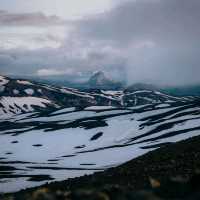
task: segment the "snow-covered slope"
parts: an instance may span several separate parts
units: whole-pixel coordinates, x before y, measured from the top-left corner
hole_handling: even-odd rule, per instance
[[[123,99],[124,104],[127,106],[135,106],[147,104],[157,103],[170,102],[177,101],[181,101],[182,99],[180,98],[172,97],[161,93],[156,91],[146,90],[140,90],[133,92],[124,94]]]
[[[0,118],[5,118],[15,114],[25,113],[26,112],[39,111],[49,109],[56,108],[60,107],[56,103],[41,95],[41,96],[36,93],[39,93],[39,87],[34,84],[28,81],[19,80],[15,80],[2,76],[0,76]]]
[[[12,79],[2,76],[0,76],[0,118],[5,117],[5,115],[9,115],[16,114],[33,111],[40,111],[41,109],[46,111],[59,108],[74,107],[79,108],[83,108],[88,106],[105,105],[114,105],[116,106],[120,104],[114,99],[104,96],[100,94],[93,94],[79,91],[75,89],[63,87],[56,87],[37,83],[26,80]]]
[[[6,77],[0,76],[0,87],[3,86],[9,82],[9,81]]]
[[[162,93],[150,87],[144,88],[144,85],[130,88],[124,91],[117,91],[98,89],[93,89],[82,92],[76,89],[61,87],[56,87],[37,83],[26,80],[12,79],[6,77],[0,76],[0,192],[10,192],[25,188],[43,184],[52,180],[60,180],[75,177],[116,166],[139,156],[168,143],[171,143],[192,137],[200,134],[200,98],[192,96],[190,97],[177,97]],[[102,76],[99,81],[103,80]]]
[[[6,120],[0,119],[0,192],[6,192],[19,190],[28,187],[39,185],[52,180],[61,180],[75,177],[116,166],[139,156],[168,143],[171,143],[195,136],[200,135],[200,101],[189,101],[181,102],[182,101],[137,106],[130,108],[120,108],[108,106],[101,107],[99,106],[88,107],[83,110],[77,110],[73,108],[58,109],[47,113],[40,112],[27,113],[13,116]]]
[[[137,90],[139,91],[130,92],[126,92],[124,93],[122,98],[123,100],[123,105],[127,107],[134,106],[138,106],[140,105],[151,104],[167,103],[174,102],[185,102],[197,100],[200,100],[200,98],[197,96],[181,97],[177,97],[166,94],[158,91],[148,90]]]
[[[0,118],[5,118],[14,114],[18,114],[27,112],[31,112],[37,110],[41,110],[41,108],[45,109],[45,108],[53,106],[51,102],[48,100],[40,98],[32,97],[1,97],[0,100]]]
[[[35,111],[42,111],[40,110],[50,111],[54,110],[58,108],[66,108],[75,107],[80,110],[86,107],[95,106],[105,106],[126,107],[139,106],[149,104],[155,104],[175,102],[182,102],[193,101],[199,99],[199,97],[176,97],[172,96],[156,91],[147,89],[145,90],[138,90],[136,91],[130,88],[124,91],[115,91],[96,89],[89,89],[83,92],[76,89],[63,87],[56,87],[29,81],[27,80],[11,79],[0,75],[0,117],[4,118],[11,115]],[[93,81],[100,84],[107,80],[102,73],[99,72],[98,74],[94,75]]]

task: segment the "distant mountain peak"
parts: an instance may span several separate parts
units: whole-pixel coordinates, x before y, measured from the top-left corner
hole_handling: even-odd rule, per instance
[[[145,90],[154,91],[159,90],[159,88],[151,84],[141,83],[136,83],[131,85],[125,89],[125,92],[133,92],[141,90]]]
[[[109,83],[109,84],[114,82],[109,78],[107,77],[103,71],[98,71],[94,73],[89,80],[89,83],[92,85],[101,86]]]
[[[99,89],[106,89],[115,90],[121,88],[122,88],[122,83],[112,80],[110,77],[106,76],[104,72],[102,71],[98,71],[94,73],[89,80],[87,84],[88,88],[94,89],[92,88]]]

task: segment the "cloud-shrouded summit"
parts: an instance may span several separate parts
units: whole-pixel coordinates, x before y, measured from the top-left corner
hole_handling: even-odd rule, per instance
[[[74,17],[65,16],[60,10],[59,6],[64,6],[61,2],[57,4],[58,7],[57,12],[46,4],[40,7],[36,5],[32,11],[22,0],[22,7],[27,10],[22,11],[0,1],[0,4],[3,10],[0,13],[0,73],[4,74],[21,75],[48,75],[72,74],[102,70],[115,77],[120,77],[121,73],[125,74],[129,83],[140,82],[169,85],[177,85],[196,84],[200,82],[199,76],[200,70],[200,59],[198,49],[200,41],[199,39],[200,31],[199,21],[200,15],[200,1],[196,0],[140,0],[114,1],[102,1],[102,3],[96,0],[92,3],[88,0],[85,4],[78,7],[65,3],[66,11],[72,9],[79,17]],[[85,9],[87,5],[92,5],[92,10]]]

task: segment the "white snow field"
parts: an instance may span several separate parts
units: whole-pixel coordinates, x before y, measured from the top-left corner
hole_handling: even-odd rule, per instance
[[[0,192],[11,192],[43,184],[52,181],[57,181],[89,174],[119,165],[144,154],[157,148],[166,143],[171,143],[186,139],[195,136],[200,135],[200,104],[192,101],[186,104],[176,104],[172,105],[168,104],[150,105],[127,108],[116,108],[108,106],[89,107],[81,111],[76,111],[75,108],[68,108],[50,112],[45,114],[37,112],[20,114],[13,116],[9,118],[0,120]],[[33,99],[29,99],[32,105],[34,103]]]
[[[34,111],[34,106],[37,106],[43,108],[47,107],[47,105],[53,104],[49,100],[37,97],[12,97],[6,96],[8,97],[0,97],[0,105],[1,103],[0,110],[0,119],[3,118],[5,118],[9,116],[13,116],[13,114],[19,114],[23,112],[29,112]]]

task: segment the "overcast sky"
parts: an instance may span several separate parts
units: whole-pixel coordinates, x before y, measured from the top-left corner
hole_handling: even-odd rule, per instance
[[[44,76],[66,74],[66,76],[76,74],[80,75],[86,72],[91,72],[99,70],[103,70],[109,75],[115,78],[119,78],[125,75],[129,83],[142,82],[157,84],[172,85],[184,85],[200,83],[200,65],[199,47],[200,45],[200,0],[72,0],[5,0],[0,0],[0,73],[7,75],[31,75]]]

